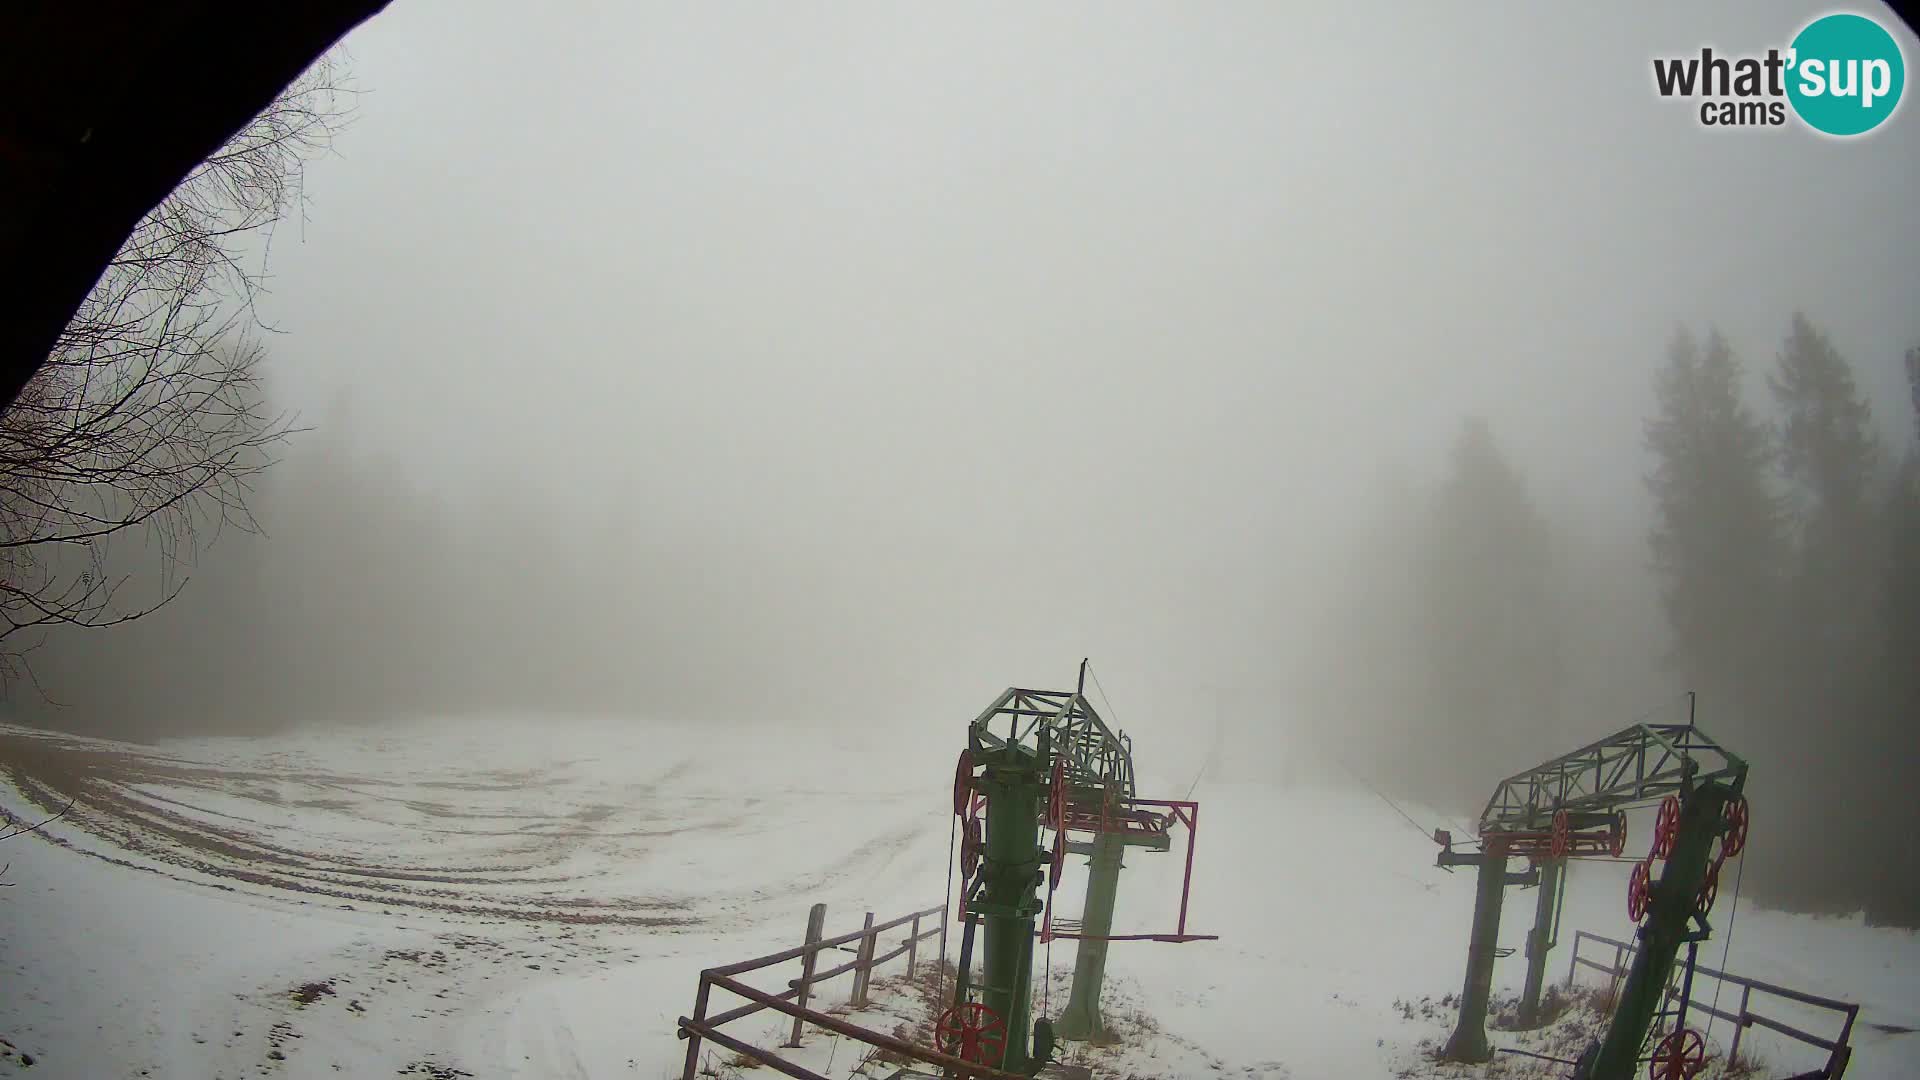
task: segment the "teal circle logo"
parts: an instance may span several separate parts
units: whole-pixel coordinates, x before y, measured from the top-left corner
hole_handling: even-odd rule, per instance
[[[1879,24],[1861,15],[1845,13],[1824,16],[1806,25],[1791,42],[1787,95],[1796,113],[1807,125],[1825,134],[1844,137],[1865,134],[1882,124],[1897,108],[1904,86],[1904,57],[1896,40]]]

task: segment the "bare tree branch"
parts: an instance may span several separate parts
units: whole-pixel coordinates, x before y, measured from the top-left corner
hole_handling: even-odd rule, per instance
[[[295,430],[289,416],[266,409],[259,374],[264,351],[254,331],[266,329],[255,308],[265,272],[249,260],[262,257],[273,227],[299,206],[301,161],[325,149],[352,113],[332,62],[323,58],[141,221],[64,331],[44,366],[0,419],[0,690],[33,678],[27,657],[52,627],[108,628],[148,615],[177,597],[187,581],[175,571],[211,529],[258,530],[247,504],[254,476],[275,462],[274,450]],[[137,531],[141,552],[158,558],[161,577],[156,595],[128,600],[125,559],[110,559],[110,542]]]
[[[65,816],[73,807],[77,799],[77,795],[69,797],[69,802],[57,812],[36,824],[22,829],[14,822],[8,821],[8,831],[0,834],[0,841],[10,840],[22,835],[26,835],[36,832],[55,821]],[[4,872],[4,868],[0,868],[0,872]]]

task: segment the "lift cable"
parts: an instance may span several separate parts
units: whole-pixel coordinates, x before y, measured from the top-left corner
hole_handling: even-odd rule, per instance
[[[1191,801],[1195,790],[1203,777],[1209,763],[1203,760],[1202,764],[1189,787],[1185,796],[1186,801]]]
[[[1703,1041],[1709,1040],[1720,1000],[1720,994],[1725,985],[1724,973],[1728,970],[1727,965],[1735,919],[1737,915],[1741,884],[1744,876],[1744,851],[1742,851],[1739,870],[1736,875],[1736,881],[1727,921],[1725,937],[1723,941],[1723,954],[1720,971],[1724,974],[1722,978],[1716,980],[1716,989]]]
[[[943,920],[951,921],[964,912],[954,912],[952,903],[953,887],[952,880],[955,861],[954,852],[959,816],[954,814],[950,820],[949,852],[947,862],[947,875],[946,888],[943,894]],[[936,1002],[943,1000],[944,978],[946,959],[944,948],[947,933],[943,929],[941,938],[943,947],[939,965],[936,970]],[[964,908],[964,896],[961,907]]]
[[[1564,862],[1561,868],[1561,880],[1556,890],[1557,895],[1554,901],[1554,910],[1549,934],[1548,947],[1550,948],[1558,944],[1558,940],[1566,896],[1569,890],[1567,886],[1568,869]]]
[[[1336,761],[1348,775],[1389,806],[1425,839],[1431,841],[1433,837],[1431,831],[1422,826],[1396,803],[1363,777],[1344,761],[1336,758]]]
[[[1029,955],[1029,976],[1027,988],[1029,1000],[1025,1003],[1029,1017],[1041,1016],[1045,1014],[1040,1011],[1041,1006],[1032,983],[1030,967],[1030,952]]]
[[[1112,721],[1114,726],[1118,726],[1117,714],[1097,675],[1096,671],[1089,662],[1087,666],[1088,673],[1100,695],[1103,703],[1108,710],[1107,717]]]
[[[1567,1065],[1577,1065],[1578,1061],[1555,1057],[1527,1050],[1505,1047],[1495,1047],[1497,1052],[1528,1057],[1555,1063]]]
[[[1043,993],[1042,1014],[1046,1015],[1050,1010],[1050,989],[1053,976],[1053,969],[1051,959],[1051,950],[1053,935],[1050,931],[1045,946],[1045,981],[1043,985]]]
[[[1114,708],[1098,677],[1097,672],[1089,661],[1088,672],[1107,710],[1107,716],[1118,726],[1117,713]],[[1207,762],[1203,761],[1201,766],[1188,789],[1184,799],[1190,801],[1207,768]]]

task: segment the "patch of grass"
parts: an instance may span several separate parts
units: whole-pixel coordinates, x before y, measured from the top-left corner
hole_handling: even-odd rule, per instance
[[[1520,999],[1516,997],[1497,998],[1490,1002],[1489,1013],[1490,1025],[1494,1030],[1515,1031],[1535,1031],[1552,1026],[1578,1005],[1587,1007],[1604,1015],[1611,1011],[1611,993],[1599,988],[1578,987],[1570,991],[1557,986],[1549,986],[1542,994],[1533,1024],[1522,1025],[1520,1014]],[[1607,1000],[1604,1008],[1594,1004],[1594,995],[1604,996]]]
[[[1392,1007],[1406,1020],[1416,1020],[1435,1021],[1441,1018],[1441,1005],[1429,995],[1416,1000],[1410,998],[1405,1000],[1395,999]]]
[[[1090,1042],[1094,1046],[1105,1048],[1141,1043],[1161,1034],[1162,1029],[1157,1020],[1135,1003],[1104,1010],[1105,1031]]]
[[[1498,1077],[1513,1080],[1563,1080],[1568,1066],[1528,1054],[1566,1061],[1576,1060],[1604,1033],[1611,1017],[1615,997],[1608,986],[1551,987],[1541,998],[1541,1025],[1525,1030],[1516,1029],[1517,997],[1496,998],[1489,1006],[1489,1028],[1502,1033],[1496,1044],[1528,1052],[1524,1054],[1495,1053],[1490,1061],[1478,1065],[1444,1061],[1445,1036],[1436,1034],[1420,1038],[1409,1055],[1396,1063],[1393,1075],[1401,1080],[1479,1080]],[[1391,1008],[1403,1019],[1430,1022],[1450,1029],[1458,1001],[1457,995],[1441,999],[1396,1000]],[[1734,1080],[1755,1080],[1759,1078],[1734,1073]]]
[[[890,1074],[901,1066],[917,1065],[916,1059],[889,1049],[868,1045],[852,1071],[852,1075],[867,1077]],[[909,1026],[904,1023],[896,1026],[891,1034],[896,1038],[911,1042],[915,1041]]]
[[[303,1006],[312,1004],[324,996],[334,996],[336,992],[332,980],[308,982],[292,989],[289,994],[298,1005]]]
[[[1771,1075],[1771,1068],[1765,1060],[1748,1052],[1741,1052],[1733,1055],[1727,1059],[1719,1075],[1722,1080],[1750,1080]]]

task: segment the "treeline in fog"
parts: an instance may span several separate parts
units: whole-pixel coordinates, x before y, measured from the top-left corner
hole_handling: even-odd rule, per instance
[[[716,522],[710,530],[662,522],[638,486],[600,485],[583,501],[580,479],[556,461],[474,462],[479,479],[447,494],[398,457],[373,450],[350,396],[343,395],[288,439],[278,462],[255,478],[248,501],[258,532],[203,521],[193,549],[165,573],[137,542],[123,541],[113,553],[128,579],[120,603],[136,609],[184,579],[179,595],[147,616],[103,630],[56,628],[23,658],[31,674],[8,686],[10,708],[32,722],[120,737],[269,732],[308,722],[378,721],[410,714],[616,712],[657,717],[732,716],[769,706],[765,688],[780,683],[791,657],[770,647],[796,631],[777,599],[788,560],[741,523]]]
[[[1462,816],[1477,812],[1497,780],[1637,721],[1684,723],[1694,690],[1700,726],[1750,761],[1755,826],[1748,886],[1762,901],[1920,925],[1920,864],[1911,827],[1920,729],[1920,351],[1872,362],[1905,365],[1915,395],[1893,441],[1858,386],[1852,364],[1807,317],[1794,316],[1774,358],[1741,358],[1716,330],[1678,330],[1655,377],[1656,410],[1643,427],[1651,518],[1638,536],[1582,521],[1576,492],[1538,492],[1486,422],[1468,419],[1437,476],[1391,484],[1348,555],[1347,586],[1327,613],[1315,713],[1345,727],[1348,757],[1369,761],[1380,781]]]
[[[1618,441],[1640,447],[1647,513],[1637,519],[1571,490],[1540,485],[1495,422],[1466,416],[1431,462],[1338,497],[1348,542],[1278,561],[1259,554],[1291,528],[1283,482],[1230,530],[1148,511],[1141,476],[1119,477],[1090,512],[1102,529],[1014,528],[981,533],[955,483],[927,487],[921,521],[899,528],[898,503],[784,490],[779,468],[754,482],[702,463],[703,443],[624,475],[618,462],[528,453],[524,440],[442,476],[386,452],[347,396],[306,421],[248,497],[264,535],[231,530],[200,535],[185,593],[149,616],[105,631],[58,630],[28,656],[35,681],[10,688],[15,714],[70,729],[131,736],[276,730],[292,724],[425,714],[599,712],[717,722],[756,715],[799,724],[849,717],[873,738],[942,728],[1006,681],[1061,679],[1102,634],[1134,661],[1121,668],[1122,723],[1168,735],[1207,720],[1173,710],[1198,682],[1254,672],[1240,689],[1269,709],[1277,741],[1322,741],[1373,782],[1467,819],[1501,778],[1640,720],[1684,721],[1693,690],[1701,726],[1753,762],[1754,838],[1748,889],[1768,902],[1920,924],[1920,864],[1910,830],[1920,679],[1920,357],[1870,357],[1872,364],[1906,365],[1916,387],[1912,415],[1875,415],[1852,367],[1813,323],[1796,316],[1773,356],[1742,357],[1714,330],[1681,330],[1651,367],[1650,414]],[[122,545],[136,588],[159,588],[136,545]],[[1276,452],[1261,463],[1286,483],[1313,468]],[[1244,598],[1284,585],[1299,602],[1259,604]],[[1039,499],[1008,471],[1012,497]]]

